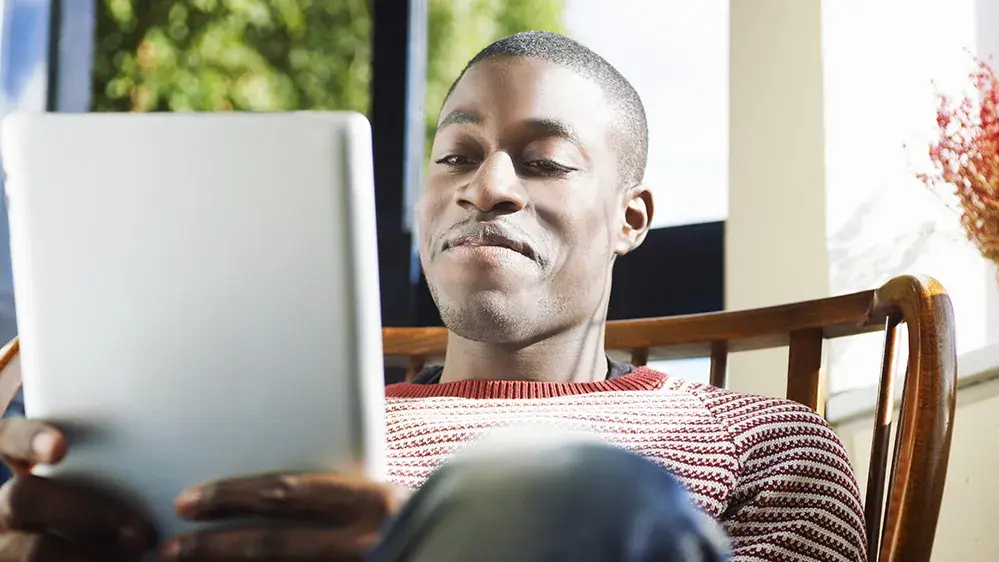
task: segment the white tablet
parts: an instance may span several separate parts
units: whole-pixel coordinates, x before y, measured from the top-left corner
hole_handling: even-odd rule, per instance
[[[26,409],[28,416],[50,420],[69,430],[71,449],[65,462],[46,473],[55,477],[89,480],[125,493],[149,510],[165,536],[188,528],[173,516],[173,498],[185,487],[215,478],[275,471],[322,471],[360,463],[372,477],[383,476],[383,378],[370,129],[365,117],[351,113],[296,113],[292,114],[147,114],[12,115],[4,122],[0,144],[6,181]]]

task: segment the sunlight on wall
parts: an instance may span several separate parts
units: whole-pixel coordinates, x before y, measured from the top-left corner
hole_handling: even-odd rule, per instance
[[[986,311],[982,304],[987,292],[998,289],[984,261],[965,239],[956,216],[941,199],[928,191],[913,175],[929,164],[925,151],[935,127],[936,92],[959,92],[967,83],[967,75],[971,68],[971,53],[976,52],[975,0],[954,0],[946,4],[935,0],[888,0],[881,2],[841,0],[823,3],[823,49],[827,170],[827,223],[831,294],[837,294],[874,288],[892,276],[908,272],[935,276],[950,292],[956,309],[958,353],[986,345]],[[877,364],[869,359],[879,356],[879,336],[836,341],[829,347],[831,392],[876,385]]]

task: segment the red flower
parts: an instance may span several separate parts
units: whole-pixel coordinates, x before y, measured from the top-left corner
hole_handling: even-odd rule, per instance
[[[937,123],[940,128],[945,128],[950,123],[951,117],[950,112],[942,109],[937,111]]]
[[[965,97],[956,105],[946,96],[940,94],[936,120],[939,136],[929,147],[928,153],[934,167],[933,172],[917,176],[928,186],[937,189],[945,188],[957,195],[961,210],[961,223],[968,237],[986,258],[999,264],[999,81],[992,67],[981,59],[975,59],[976,69],[969,76],[976,91],[974,95]]]

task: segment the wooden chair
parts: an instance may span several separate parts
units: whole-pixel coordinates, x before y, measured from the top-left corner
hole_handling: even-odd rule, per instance
[[[884,348],[865,506],[870,562],[916,562],[930,559],[945,483],[955,410],[956,366],[953,311],[949,297],[941,285],[933,279],[901,276],[875,290],[770,308],[684,316],[607,322],[606,347],[610,353],[624,351],[635,365],[643,365],[650,359],[711,357],[710,384],[725,388],[727,353],[787,346],[789,350],[787,397],[824,414],[824,401],[821,365],[823,340],[879,331],[884,331]],[[443,360],[448,335],[444,328],[385,328],[383,344],[387,360],[396,364],[404,360],[410,378],[426,364]],[[908,333],[908,359],[897,432],[890,472],[887,463],[894,403],[893,366],[898,326],[905,323]]]
[[[879,289],[854,294],[762,309],[650,319],[608,322],[606,342],[609,353],[624,351],[635,365],[644,365],[649,359],[711,357],[711,384],[725,387],[727,352],[789,346],[787,397],[822,412],[824,408],[823,385],[820,370],[823,340],[883,330],[884,350],[865,507],[870,561],[916,562],[930,559],[946,476],[955,410],[956,366],[953,313],[949,297],[939,283],[931,279],[905,276],[893,279]],[[404,360],[410,377],[428,362],[443,359],[448,332],[441,328],[384,328],[383,343],[388,364]],[[896,441],[890,471],[887,462],[893,410],[893,359],[899,324],[907,325],[909,354]],[[20,386],[17,339],[0,350],[0,413]]]

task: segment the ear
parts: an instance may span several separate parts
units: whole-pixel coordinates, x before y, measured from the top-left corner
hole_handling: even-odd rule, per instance
[[[615,247],[615,254],[624,255],[641,245],[650,227],[654,212],[653,198],[650,190],[642,183],[627,190],[624,194],[623,216],[621,216],[620,234]]]

